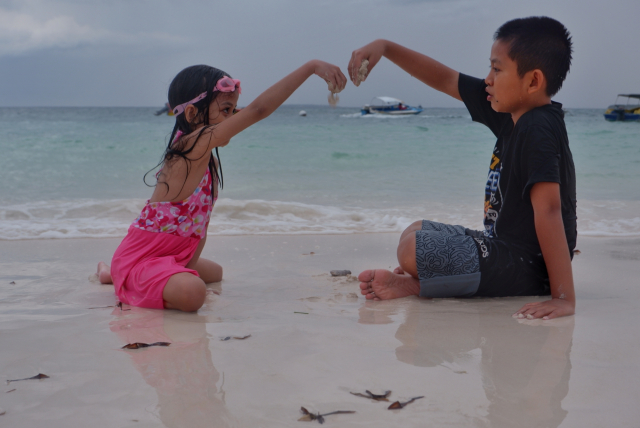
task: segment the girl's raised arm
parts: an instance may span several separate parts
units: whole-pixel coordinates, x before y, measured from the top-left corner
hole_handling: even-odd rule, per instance
[[[246,107],[236,114],[211,129],[212,137],[209,142],[209,150],[219,146],[226,145],[229,139],[255,123],[265,118],[275,111],[286,99],[312,75],[316,74],[322,78],[338,92],[345,88],[347,79],[337,66],[318,60],[311,60],[279,81],[265,91]]]

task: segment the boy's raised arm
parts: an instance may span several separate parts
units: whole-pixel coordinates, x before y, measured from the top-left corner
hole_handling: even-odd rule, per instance
[[[355,83],[358,72],[363,60],[367,59],[369,62],[367,76],[383,56],[387,58],[408,73],[419,80],[437,90],[447,94],[462,101],[458,89],[458,72],[425,55],[384,39],[379,39],[353,52],[348,68],[350,79]]]
[[[575,296],[570,255],[563,224],[561,211],[560,188],[559,183],[545,182],[535,183],[530,192],[530,196],[534,211],[535,229],[548,272],[549,277],[552,300],[526,304],[513,315],[517,317],[529,316],[535,318],[550,319],[575,314]]]

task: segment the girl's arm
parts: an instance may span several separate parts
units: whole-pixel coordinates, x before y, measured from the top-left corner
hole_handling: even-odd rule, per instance
[[[351,80],[355,83],[362,61],[366,59],[369,61],[367,76],[383,55],[412,76],[433,88],[449,95],[461,101],[458,89],[458,72],[427,56],[387,40],[379,39],[353,52],[348,68]]]
[[[318,75],[335,88],[337,93],[345,87],[347,79],[337,66],[318,60],[311,60],[266,90],[251,103],[236,114],[206,132],[212,132],[212,137],[209,142],[209,151],[216,147],[226,145],[231,138],[253,124],[265,118],[275,111],[285,100],[313,74]]]

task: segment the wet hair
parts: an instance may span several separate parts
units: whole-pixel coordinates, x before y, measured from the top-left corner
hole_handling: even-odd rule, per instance
[[[517,63],[519,77],[530,71],[536,69],[540,69],[547,80],[546,94],[550,96],[555,95],[560,89],[570,69],[572,58],[572,43],[570,33],[560,22],[548,17],[528,17],[509,21],[501,26],[494,35],[494,40],[499,40],[510,44],[508,56]]]
[[[191,167],[191,160],[187,157],[193,150],[198,140],[207,128],[215,126],[209,124],[209,106],[218,96],[221,92],[213,90],[218,80],[225,76],[231,77],[227,72],[205,65],[194,65],[186,68],[179,72],[169,86],[168,95],[169,105],[173,107],[189,101],[206,91],[207,95],[201,100],[192,104],[199,110],[193,123],[189,123],[186,118],[186,112],[175,116],[176,120],[165,151],[159,164],[150,171],[145,174],[145,184],[147,175],[159,166],[182,158],[187,163],[187,177]],[[214,196],[216,182],[223,188],[223,181],[222,168],[217,146],[215,150],[218,161],[217,167],[212,153],[210,156],[208,167],[212,177],[216,176],[217,180],[212,180],[211,191]],[[174,143],[177,132],[180,131],[185,135],[192,133],[201,122],[204,126],[199,131],[193,143],[188,146],[179,140]],[[165,182],[160,182],[167,186],[167,193],[170,186]],[[183,186],[186,182],[186,176]]]

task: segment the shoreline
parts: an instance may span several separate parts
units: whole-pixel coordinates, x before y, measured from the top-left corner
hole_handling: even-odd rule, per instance
[[[623,426],[638,416],[634,399],[640,392],[634,377],[636,359],[640,356],[640,334],[631,327],[639,322],[640,238],[579,237],[573,264],[577,299],[577,315],[549,321],[514,320],[509,316],[523,304],[539,298],[433,299],[407,298],[382,302],[368,302],[359,293],[357,280],[329,277],[329,269],[350,269],[355,276],[363,269],[395,267],[395,248],[399,233],[365,233],[342,235],[270,235],[210,236],[202,256],[219,262],[225,270],[223,283],[212,284],[205,304],[197,313],[131,308],[88,309],[116,303],[112,287],[89,282],[99,260],[108,261],[122,238],[94,238],[0,241],[0,375],[6,381],[46,373],[49,379],[14,382],[0,390],[0,422],[9,426],[83,426],[97,422],[104,427],[137,426],[298,427],[301,405],[314,412],[355,409],[356,414],[326,416],[326,426],[446,425],[475,426]],[[392,389],[391,401],[426,396],[398,411],[386,410],[387,404],[350,395],[368,389],[377,394]],[[172,342],[171,346],[128,351],[120,349],[126,342]],[[221,341],[223,337],[249,335],[248,339]]]

